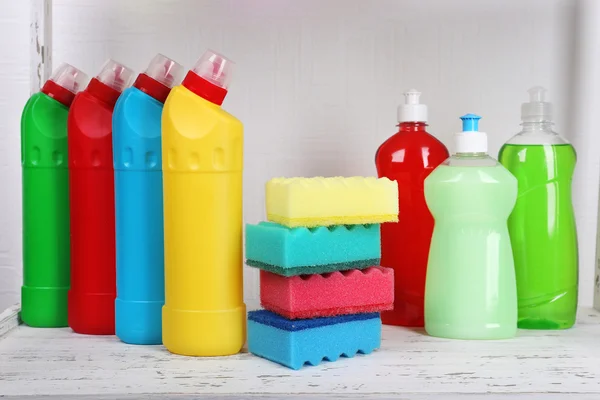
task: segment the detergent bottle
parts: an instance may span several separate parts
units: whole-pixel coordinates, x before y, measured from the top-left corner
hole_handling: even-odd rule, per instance
[[[109,335],[115,333],[114,303],[116,294],[115,271],[115,242],[114,181],[112,147],[112,116],[114,106],[123,89],[129,85],[133,72],[126,67],[110,59],[104,65],[99,75],[91,80],[86,89],[78,94],[73,101],[68,118],[68,134],[71,247],[71,287],[68,300],[68,324],[76,333]]]
[[[514,209],[508,220],[508,224],[514,257],[516,274],[519,312],[518,327],[528,329],[562,329],[572,327],[576,317],[578,290],[578,252],[576,227],[571,195],[571,184],[576,162],[576,152],[571,144],[552,130],[552,105],[544,100],[544,89],[539,86],[529,89],[530,101],[522,105],[522,131],[509,140],[500,150],[499,160],[518,180],[518,198]]]
[[[395,292],[394,310],[382,312],[381,318],[384,324],[420,327],[424,325],[423,315],[425,281],[429,249],[434,222],[424,197],[424,180],[435,168],[450,156],[444,144],[427,132],[427,105],[419,103],[420,92],[412,89],[404,93],[406,103],[398,107],[399,130],[379,147],[376,156],[376,164],[379,177],[386,177],[397,182],[400,213],[398,223],[385,223],[381,225],[381,266],[394,268]]]
[[[460,339],[500,339],[514,337],[517,327],[517,302],[514,266],[507,220],[515,204],[517,195],[517,182],[514,176],[487,153],[487,135],[478,131],[479,116],[469,114],[462,117],[463,131],[455,135],[456,154],[437,167],[425,180],[425,198],[435,221],[428,262],[425,296],[425,329],[432,336]]]
[[[183,66],[158,53],[144,73],[139,74],[132,87],[126,89],[116,102],[113,115],[113,154],[115,175],[116,269],[117,297],[115,301],[115,334],[124,342],[134,344],[162,344],[162,307],[164,303],[164,261],[161,136],[161,118],[163,105],[173,85],[180,83],[183,72]]]
[[[84,86],[88,79],[84,73],[69,64],[62,64],[52,75],[39,92],[31,96],[24,108],[21,121],[22,200],[23,208],[23,279],[21,307],[21,319],[25,324],[35,327],[67,327],[67,295],[70,284],[69,195],[67,153],[67,116],[75,94]]]
[[[165,304],[163,308],[163,343],[168,350],[178,354],[196,356],[217,356],[234,354],[240,351],[245,341],[245,322],[246,310],[243,301],[242,268],[242,199],[243,127],[241,122],[221,108],[231,77],[233,63],[225,57],[208,50],[187,74],[181,86],[174,87],[166,100],[162,116],[162,132],[165,248]]]

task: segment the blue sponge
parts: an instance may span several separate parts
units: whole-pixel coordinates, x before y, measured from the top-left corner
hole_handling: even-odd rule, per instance
[[[308,228],[304,227],[289,228],[272,222],[262,222],[256,225],[246,224],[246,252],[247,264],[285,276],[331,272],[339,270],[360,269],[379,264],[381,254],[380,247],[380,229],[378,224],[364,225],[339,225],[327,227]]]
[[[317,365],[324,359],[335,361],[341,356],[352,357],[357,353],[367,354],[380,347],[381,337],[381,320],[378,313],[354,314],[330,317],[301,320],[289,320],[266,310],[248,312],[248,348],[251,353],[278,363],[293,369],[300,369],[304,364]]]

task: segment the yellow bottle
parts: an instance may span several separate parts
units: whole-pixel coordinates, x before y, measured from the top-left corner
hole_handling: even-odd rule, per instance
[[[181,85],[172,89],[165,103],[162,116],[162,150],[164,198],[165,302],[163,309],[163,343],[168,350],[177,354],[193,356],[221,356],[239,353],[245,341],[245,326],[246,308],[243,302],[242,255],[242,199],[243,127],[241,122],[220,107],[226,93],[233,63],[219,54],[207,51],[188,74]]]

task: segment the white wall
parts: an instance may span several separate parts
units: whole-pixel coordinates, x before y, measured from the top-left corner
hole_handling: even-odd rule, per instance
[[[367,2],[358,0],[277,0],[231,1],[54,0],[54,63],[69,62],[93,75],[109,56],[140,71],[158,51],[190,67],[208,46],[223,53],[237,62],[233,84],[223,106],[245,123],[245,220],[254,223],[264,218],[264,183],[272,176],[355,175],[375,175],[373,160],[378,145],[395,132],[396,105],[402,100],[402,90],[414,87],[424,92],[422,98],[430,107],[430,129],[452,148],[451,134],[460,128],[459,116],[470,111],[482,115],[481,128],[489,133],[491,153],[496,153],[503,142],[519,130],[520,103],[527,100],[526,90],[533,85],[544,85],[556,107],[556,129],[573,140],[570,101],[576,97],[571,90],[575,51],[575,2],[562,0],[452,0],[375,0]],[[1,110],[3,121],[9,122],[11,169],[8,175],[14,193],[0,212],[0,218],[10,218],[11,223],[0,228],[11,241],[11,249],[19,249],[18,200],[17,126],[19,104]],[[586,233],[581,239],[581,305],[591,305],[595,239],[596,197],[586,202],[586,210],[577,209],[580,226]],[[17,253],[6,264],[19,267],[0,274],[0,282],[10,273],[12,294],[0,298],[0,308],[16,298],[20,260]],[[246,296],[256,298],[257,276],[254,271],[246,270]],[[597,178],[586,191],[598,192]],[[586,195],[577,192],[576,201]]]
[[[0,166],[0,312],[20,300],[21,272],[21,230],[20,147],[20,114],[29,95],[29,23],[30,9],[27,1],[0,0]]]

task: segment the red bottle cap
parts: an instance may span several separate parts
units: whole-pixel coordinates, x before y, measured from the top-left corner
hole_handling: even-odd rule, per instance
[[[94,78],[91,81],[87,88],[88,91],[101,100],[109,104],[114,105],[117,99],[123,90],[130,85],[133,77],[133,71],[125,66],[111,59],[109,59],[103,66],[100,73]]]
[[[41,91],[50,97],[58,101],[69,108],[76,94],[76,93],[82,89],[88,79],[87,75],[80,70],[66,63],[63,63],[57,68],[46,82],[42,88]]]
[[[183,67],[179,64],[167,57],[161,54],[157,54],[153,59],[144,73],[139,74],[133,86],[137,88],[162,103],[165,101],[172,87],[180,83],[183,72]]]
[[[227,89],[231,79],[231,74],[234,63],[216,52],[208,50],[203,55],[197,62],[192,70],[188,72],[183,82],[183,86],[199,96],[217,105],[221,105],[227,93]]]

